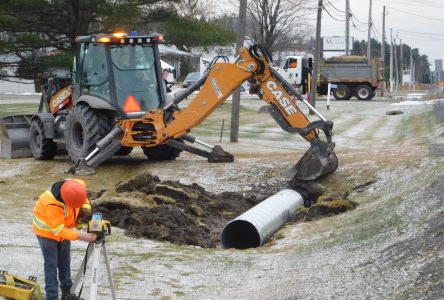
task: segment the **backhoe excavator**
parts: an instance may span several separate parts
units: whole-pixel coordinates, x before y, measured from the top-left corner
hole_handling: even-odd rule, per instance
[[[163,35],[142,35],[109,34],[76,37],[77,47],[70,84],[62,88],[54,88],[54,81],[50,78],[44,88],[38,113],[32,115],[7,117],[2,120],[0,127],[2,134],[2,157],[26,156],[26,138],[33,157],[39,160],[49,160],[54,158],[58,149],[65,149],[74,165],[70,171],[76,173],[92,170],[111,156],[129,154],[133,147],[142,147],[144,154],[151,160],[174,160],[183,150],[207,158],[209,162],[232,162],[234,157],[219,146],[212,146],[190,135],[190,130],[197,126],[232,94],[246,80],[255,79],[260,86],[259,97],[268,104],[270,114],[285,131],[301,135],[311,146],[298,163],[286,173],[299,180],[312,180],[335,171],[339,162],[333,150],[332,133],[333,122],[327,120],[305,100],[303,96],[278,73],[266,48],[256,44],[240,48],[235,63],[230,63],[226,57],[216,57],[196,83],[178,93],[168,102],[160,64],[158,44],[163,42]],[[320,118],[311,123],[296,104],[297,98]],[[186,108],[180,109],[178,104],[193,92],[201,89]],[[320,136],[321,130],[325,136],[324,141]],[[194,147],[193,143],[203,147]]]

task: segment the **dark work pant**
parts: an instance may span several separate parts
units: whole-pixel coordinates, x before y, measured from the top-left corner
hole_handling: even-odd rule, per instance
[[[37,236],[44,259],[45,285],[46,300],[58,300],[58,292],[59,278],[60,282],[60,287],[63,293],[69,293],[70,289],[72,285],[70,263],[71,258],[70,255],[70,241],[66,240],[62,242],[58,242],[52,239]],[[58,279],[57,277],[57,269],[58,270]]]

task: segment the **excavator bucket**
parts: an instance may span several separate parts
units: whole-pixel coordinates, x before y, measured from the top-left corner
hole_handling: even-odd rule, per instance
[[[337,168],[338,164],[338,160],[336,154],[331,150],[329,148],[327,143],[318,139],[317,139],[312,142],[310,147],[299,161],[291,168],[284,173],[284,175],[297,180],[301,180],[306,181],[315,179],[334,172]]]
[[[5,117],[0,119],[0,143],[1,141],[0,149],[0,157],[7,158],[32,157],[32,153],[30,149],[29,138],[29,129],[32,115],[17,115],[15,116],[11,116]]]

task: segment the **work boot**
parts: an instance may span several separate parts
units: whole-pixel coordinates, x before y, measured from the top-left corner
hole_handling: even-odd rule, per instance
[[[62,293],[62,295],[61,300],[77,300],[79,299],[77,295],[76,294],[68,293]],[[80,300],[84,300],[84,298],[80,298]]]

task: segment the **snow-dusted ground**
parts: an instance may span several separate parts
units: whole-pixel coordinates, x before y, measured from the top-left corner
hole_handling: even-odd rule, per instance
[[[9,94],[34,94],[35,92],[34,82],[30,80],[11,79],[14,81],[6,81],[0,80],[0,94],[8,93]]]
[[[442,299],[444,271],[443,221],[444,187],[444,121],[432,113],[442,101],[426,102],[417,100],[408,102],[370,101],[333,101],[327,111],[325,101],[318,101],[316,107],[326,118],[334,121],[336,152],[339,158],[339,169],[320,182],[341,192],[348,191],[350,199],[360,204],[356,209],[344,214],[306,223],[288,224],[265,247],[241,251],[178,246],[147,240],[126,237],[120,229],[113,227],[113,233],[106,241],[118,299],[407,299]],[[296,161],[309,146],[301,137],[282,132],[267,114],[257,114],[261,101],[246,98],[242,100],[240,143],[229,143],[229,102],[192,132],[201,139],[212,144],[219,143],[222,120],[226,120],[221,145],[236,156],[235,162],[230,164],[210,164],[201,158],[184,153],[177,161],[153,163],[145,160],[139,149],[129,157],[114,159],[99,167],[96,174],[85,179],[92,190],[111,189],[121,180],[147,170],[165,179],[179,180],[186,184],[195,182],[214,192],[248,190],[255,184],[266,186],[284,185],[286,179],[279,174]],[[0,258],[0,268],[15,274],[37,276],[43,287],[43,271],[41,254],[31,226],[33,199],[53,182],[66,176],[63,172],[70,166],[65,156],[49,162],[41,162],[30,159],[0,160]],[[73,276],[80,265],[86,244],[73,242]],[[99,299],[110,299],[104,264],[102,260]],[[89,274],[86,275],[84,295],[89,293]],[[385,113],[398,109],[403,114],[389,115]]]

